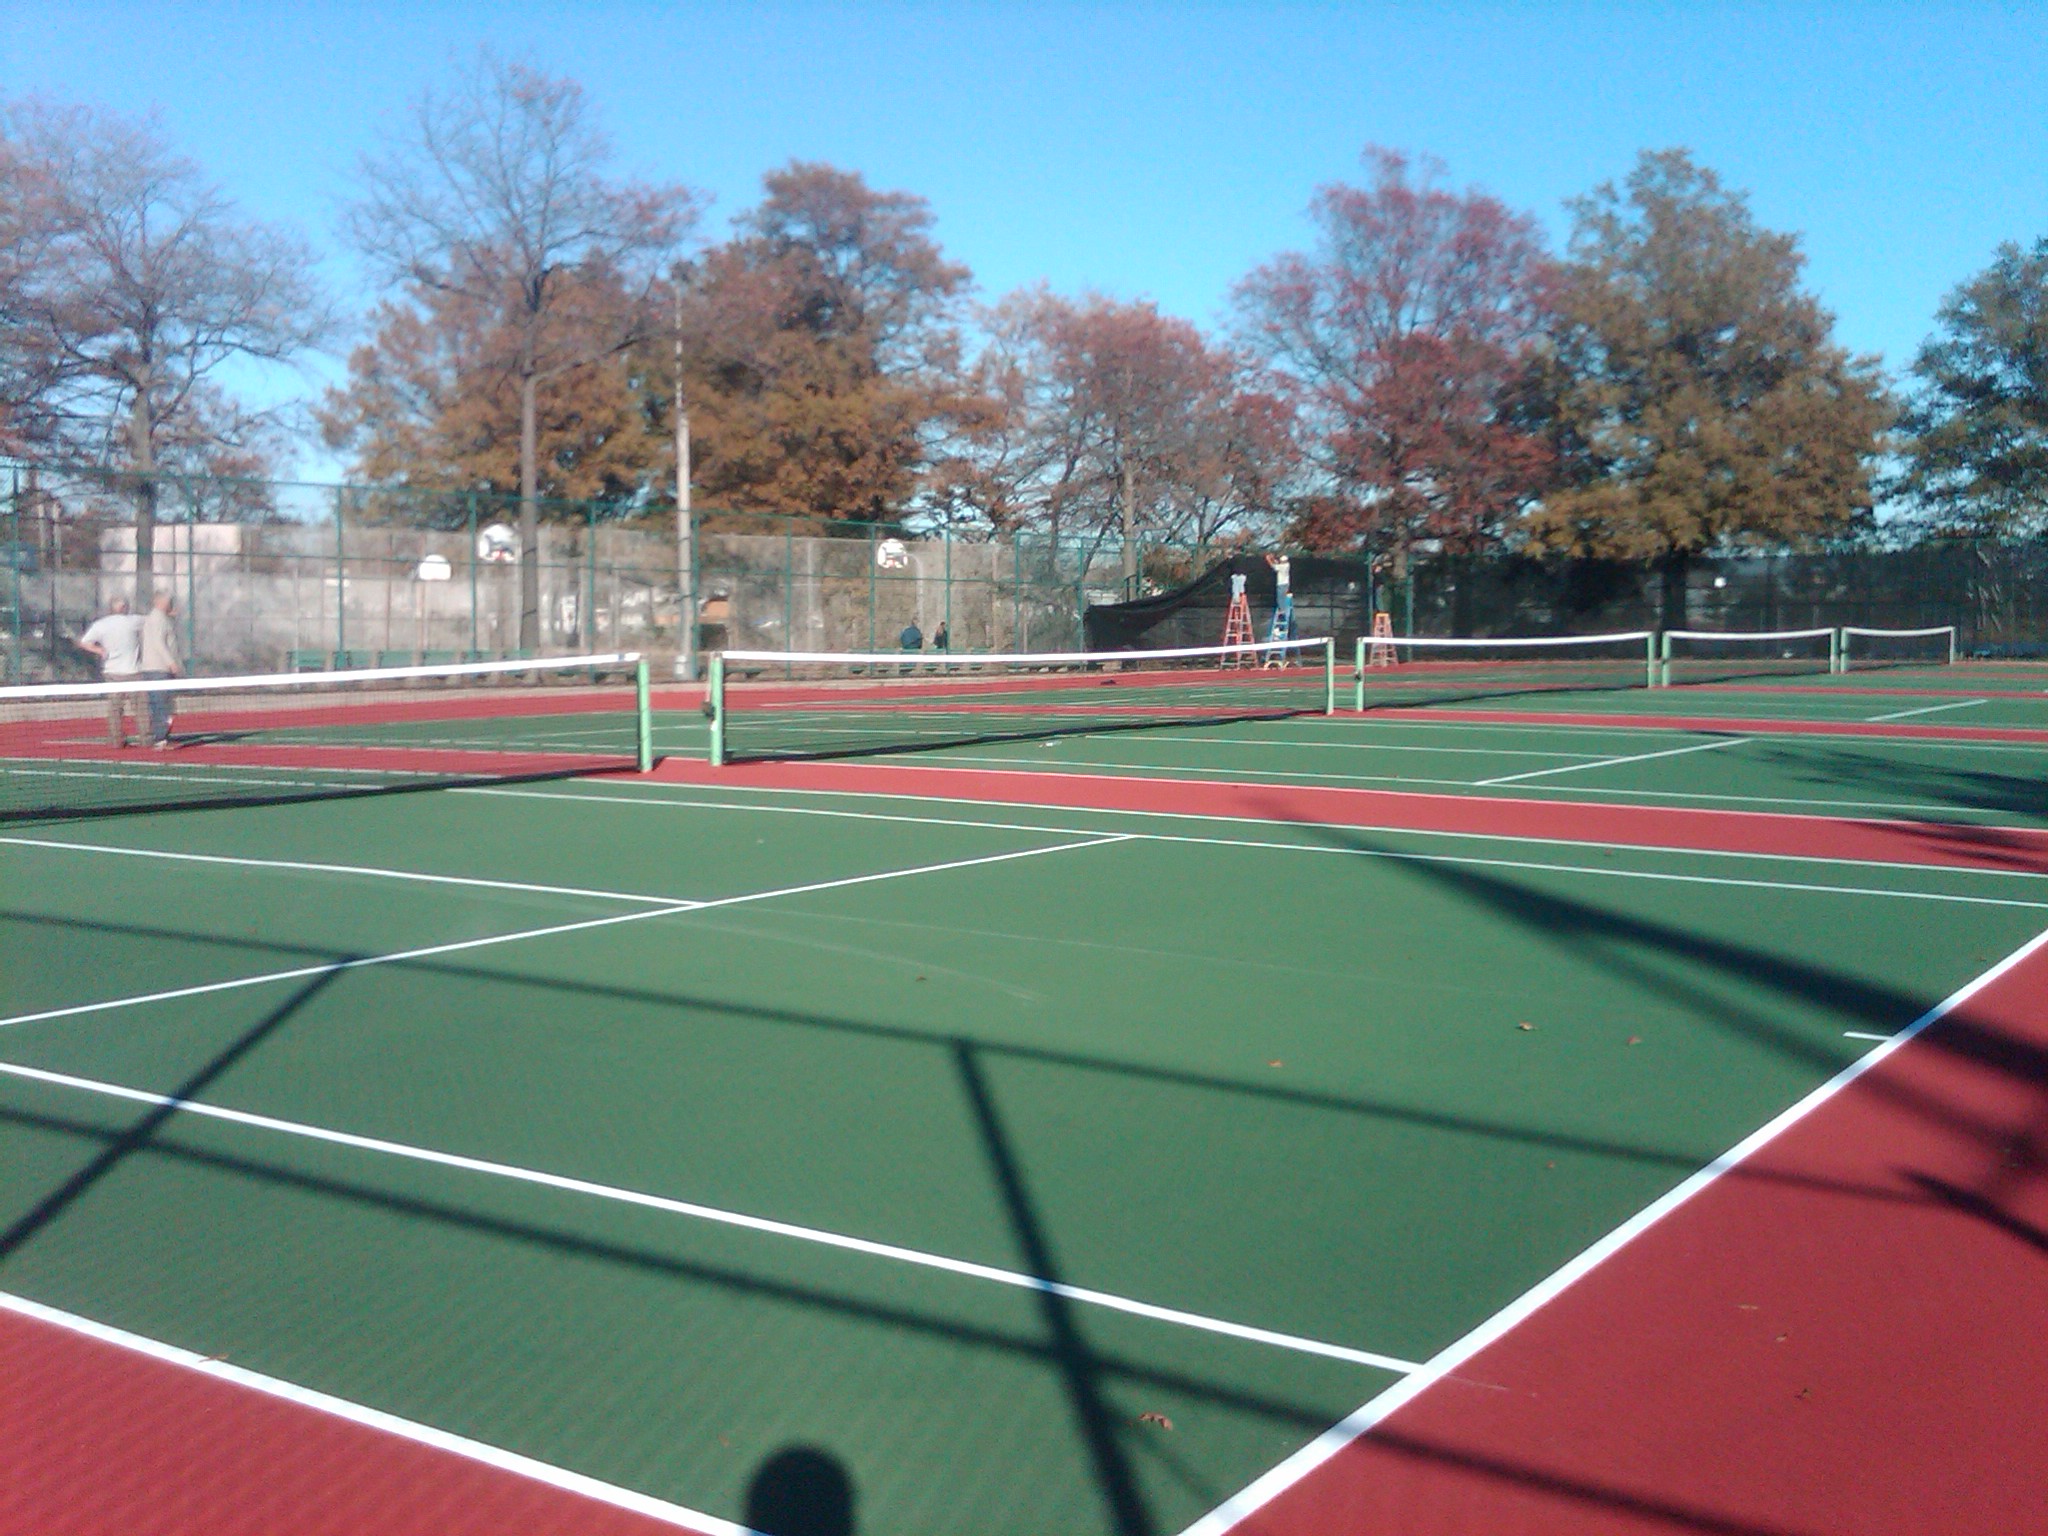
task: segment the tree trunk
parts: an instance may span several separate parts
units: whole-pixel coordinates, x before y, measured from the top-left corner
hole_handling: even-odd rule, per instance
[[[540,647],[540,543],[537,498],[537,387],[534,373],[530,369],[522,375],[520,386],[520,614],[518,644],[521,650],[537,651]]]
[[[1689,575],[1692,553],[1687,550],[1675,550],[1666,554],[1659,562],[1662,580],[1661,613],[1661,627],[1667,630],[1688,628]]]
[[[157,487],[154,475],[153,425],[149,391],[146,383],[136,390],[129,421],[130,453],[137,480],[135,507],[134,611],[139,614],[147,612],[154,599],[154,531],[157,500]]]
[[[1139,567],[1136,537],[1136,489],[1134,468],[1126,457],[1120,465],[1120,504],[1122,543],[1122,576],[1126,601],[1134,600],[1139,594]]]

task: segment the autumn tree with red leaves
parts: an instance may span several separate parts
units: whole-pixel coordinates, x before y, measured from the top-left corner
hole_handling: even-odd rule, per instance
[[[734,238],[708,251],[683,274],[681,326],[695,484],[717,507],[831,520],[896,518],[925,489],[949,430],[987,407],[962,371],[959,311],[970,273],[946,257],[931,236],[932,214],[923,198],[870,188],[859,175],[816,163],[795,162],[765,177],[763,203],[737,220]]]
[[[1119,539],[1125,582],[1136,587],[1139,537],[1147,533],[1193,543],[1209,543],[1230,527],[1272,511],[1291,460],[1285,403],[1248,383],[1243,358],[1210,342],[1188,321],[1163,315],[1149,302],[1123,303],[1096,294],[1073,300],[1038,288],[1012,295],[985,317],[994,342],[984,362],[990,391],[1005,407],[986,439],[988,518],[995,525]]]
[[[1247,344],[1265,361],[1295,408],[1301,447],[1318,480],[1295,533],[1313,549],[1379,546],[1390,551],[1399,577],[1415,544],[1432,539],[1457,552],[1474,552],[1497,544],[1546,484],[1553,458],[1547,439],[1521,421],[1518,401],[1544,330],[1550,265],[1534,222],[1479,191],[1451,192],[1437,184],[1440,167],[1424,161],[1417,176],[1404,156],[1375,148],[1365,156],[1369,185],[1330,184],[1318,190],[1308,210],[1318,236],[1311,251],[1284,254],[1241,281],[1235,295]]]

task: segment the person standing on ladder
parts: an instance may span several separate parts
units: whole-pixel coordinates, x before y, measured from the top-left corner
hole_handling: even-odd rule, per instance
[[[1276,583],[1276,605],[1269,635],[1269,643],[1277,644],[1294,639],[1294,613],[1291,589],[1291,564],[1289,556],[1283,555],[1266,555],[1266,562],[1274,571]],[[1284,666],[1286,660],[1284,652],[1275,651],[1268,656],[1266,664],[1270,666]]]

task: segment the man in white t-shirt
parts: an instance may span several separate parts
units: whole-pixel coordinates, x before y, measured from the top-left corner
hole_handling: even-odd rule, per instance
[[[140,676],[147,681],[160,681],[183,675],[184,667],[172,618],[175,603],[169,592],[158,592],[151,609],[141,622]],[[160,751],[168,749],[174,698],[168,691],[151,690],[147,696],[150,741],[153,748]]]
[[[117,597],[111,600],[108,613],[93,622],[77,640],[78,648],[98,658],[105,682],[137,682],[141,668],[143,619],[131,614],[127,600]],[[108,695],[108,732],[110,744],[119,749],[126,746],[125,710],[132,695],[118,692]]]

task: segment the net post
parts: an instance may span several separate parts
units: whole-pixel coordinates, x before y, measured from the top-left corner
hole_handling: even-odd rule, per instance
[[[1830,653],[1829,662],[1829,671],[1831,675],[1845,675],[1847,671],[1847,654],[1848,650],[1846,629],[1838,626],[1829,632]]]
[[[1645,636],[1646,664],[1646,687],[1653,689],[1659,685],[1659,632],[1651,631]]]
[[[1958,663],[1959,630],[1958,626],[1950,625],[1948,629],[1948,664],[1952,666]]]
[[[1652,687],[1671,687],[1672,636],[1669,630],[1658,632],[1654,637],[1652,643],[1657,649],[1658,662],[1653,668]]]
[[[1356,644],[1354,680],[1354,708],[1356,713],[1363,713],[1365,709],[1367,648],[1368,641],[1362,634]]]
[[[1326,637],[1323,642],[1325,685],[1325,698],[1323,711],[1324,715],[1333,715],[1336,711],[1335,641],[1333,637]]]
[[[649,666],[645,654],[635,657],[635,689],[637,768],[643,774],[650,772],[654,765]]]
[[[713,653],[708,661],[705,708],[710,724],[709,762],[713,768],[724,766],[726,761],[725,742],[725,661],[722,653]]]

